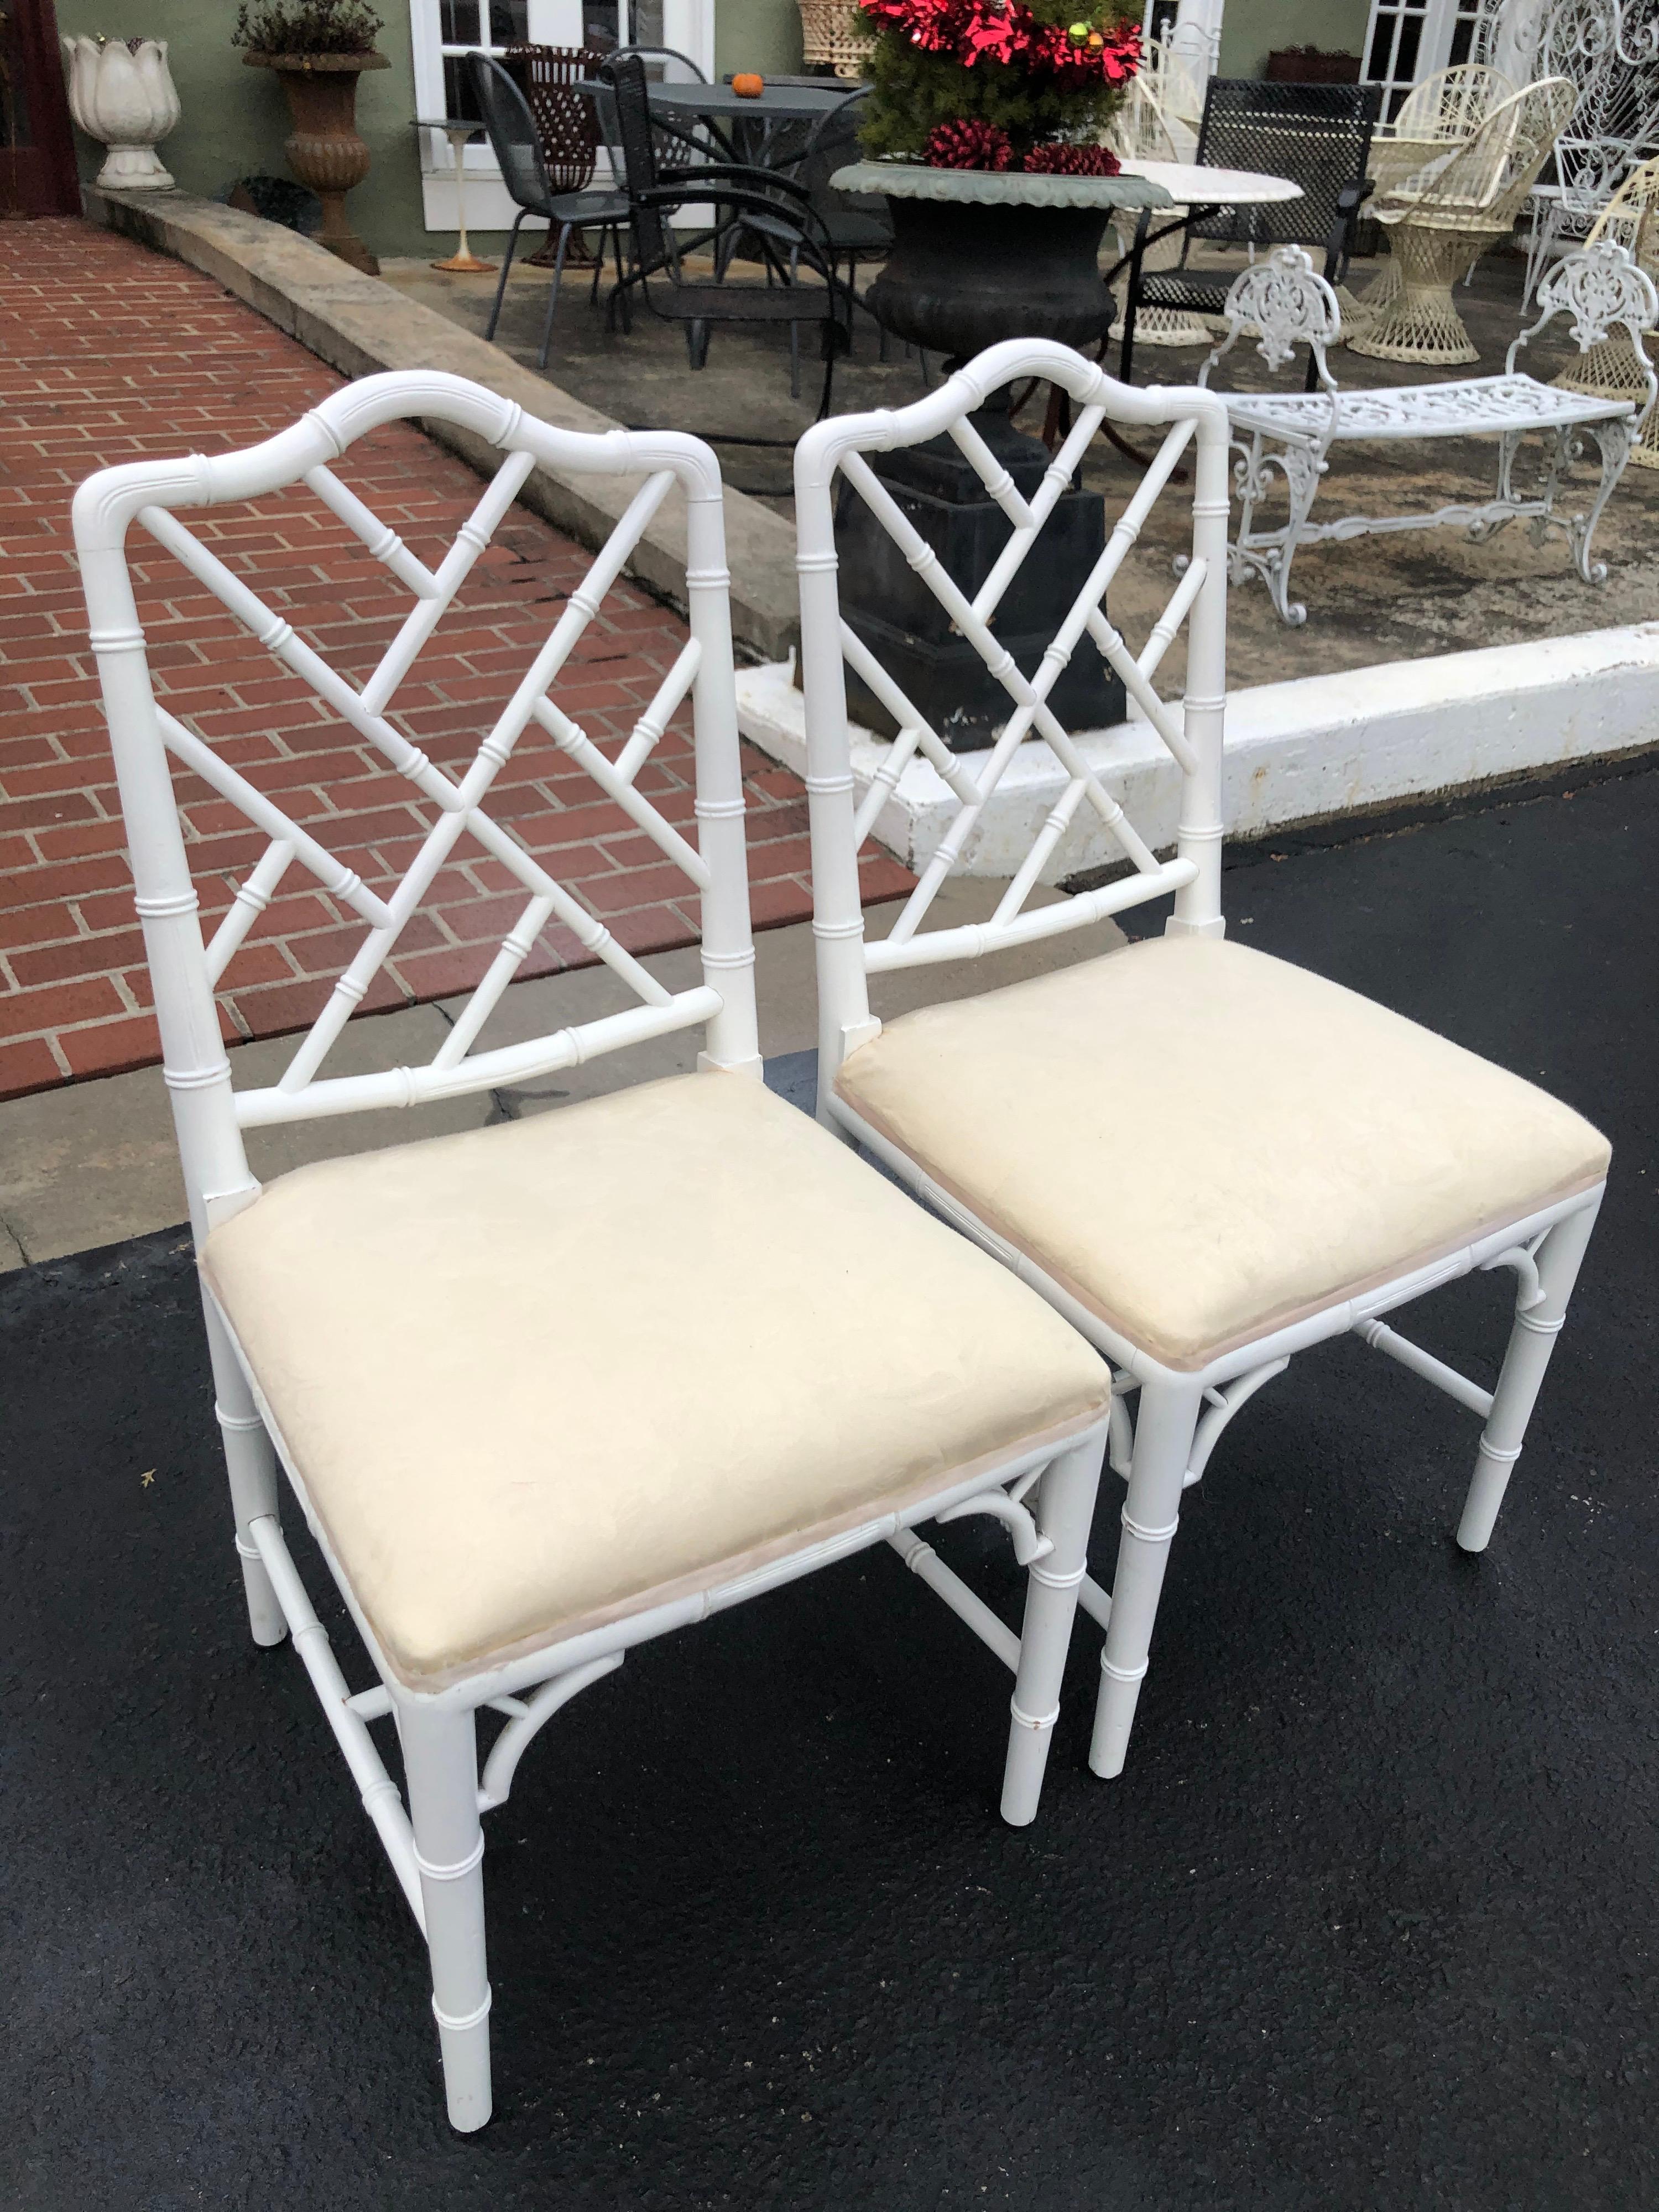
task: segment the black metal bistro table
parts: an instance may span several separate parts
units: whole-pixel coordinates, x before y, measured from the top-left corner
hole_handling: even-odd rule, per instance
[[[726,160],[761,167],[775,166],[773,156],[792,125],[815,123],[859,88],[856,84],[827,81],[817,85],[767,85],[758,96],[741,96],[731,86],[696,83],[653,83],[648,93],[651,112],[665,122],[685,128],[694,120],[702,120]]]

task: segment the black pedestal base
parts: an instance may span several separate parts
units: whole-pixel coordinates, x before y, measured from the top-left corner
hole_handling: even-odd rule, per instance
[[[953,751],[989,747],[1016,704],[967,641],[953,631],[945,611],[853,488],[842,485],[836,523],[842,616]],[[869,457],[875,471],[967,598],[972,600],[1008,541],[1012,527],[950,438],[942,436],[920,447]],[[992,628],[1029,678],[1104,548],[1104,503],[1098,494],[1074,489],[1062,495],[1000,604]],[[1066,729],[1101,727],[1125,718],[1124,690],[1086,635],[1048,696],[1050,708]],[[1013,429],[1003,392],[970,418],[1027,500],[1034,496],[1050,459],[1041,442]],[[882,735],[896,734],[894,720],[848,668],[848,707],[854,719]]]

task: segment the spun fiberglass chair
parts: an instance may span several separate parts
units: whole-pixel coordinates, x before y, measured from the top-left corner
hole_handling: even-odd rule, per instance
[[[1047,1297],[1115,1366],[1112,1463],[1128,1486],[1110,1601],[1085,1579],[1081,1601],[1107,1628],[1091,1765],[1106,1777],[1122,1768],[1183,1488],[1198,1480],[1227,1421],[1299,1351],[1350,1330],[1485,1417],[1458,1540],[1469,1552],[1486,1547],[1601,1197],[1609,1147],[1589,1122],[1528,1084],[1341,987],[1225,939],[1220,902],[1228,496],[1226,405],[1201,389],[1127,389],[1059,344],[1018,340],[993,348],[912,406],[823,422],[799,440],[795,466],[819,1001],[820,1118],[874,1156]],[[836,477],[872,512],[1009,695],[1008,722],[986,756],[954,755],[839,611],[832,498]],[[1023,673],[994,633],[994,611],[1101,422],[1165,428],[1164,444],[1035,669]],[[1080,746],[1043,702],[1073,652],[1102,651],[1175,763],[1180,805],[1173,857],[1160,861],[1103,780],[1099,752]],[[1006,550],[969,604],[865,458],[945,434],[954,441],[1013,525]],[[1030,944],[1173,894],[1165,934],[1011,987],[880,1022],[871,1016],[869,978]],[[905,761],[921,752],[951,790],[957,807],[915,891],[883,940],[865,942],[854,860]],[[1492,1393],[1400,1336],[1382,1317],[1426,1289],[1474,1268],[1513,1270],[1519,1282],[1514,1332]],[[925,929],[929,906],[1011,764],[1034,819],[1042,748],[1058,763],[1052,804],[995,917],[981,925]],[[1101,598],[1187,448],[1195,448],[1190,563],[1138,657],[1109,622]],[[1028,506],[967,417],[1000,386],[1033,375],[1063,387],[1081,411]],[[852,772],[842,659],[898,728],[888,757],[860,798]],[[1115,881],[1033,909],[1028,894],[1105,855],[1121,863]],[[1188,656],[1184,709],[1173,712],[1152,687],[1159,660],[1183,627]],[[1086,862],[1066,840],[1080,814],[1098,841]]]
[[[556,432],[483,388],[434,371],[365,378],[251,451],[112,467],[80,487],[74,518],[204,1285],[207,1328],[249,1617],[258,1644],[292,1636],[428,1947],[450,2119],[465,2130],[490,2113],[481,1814],[504,1802],[526,1743],[564,1702],[618,1666],[628,1649],[884,1539],[933,1559],[913,1525],[963,1510],[1003,1518],[1031,1571],[1023,1635],[994,1623],[1016,1680],[1003,1808],[1016,1822],[1034,1814],[1064,1663],[1105,1431],[1110,1378],[1096,1354],[1006,1273],[881,1181],[759,1080],[720,471],[707,447],[680,434]],[[148,591],[169,555],[343,726],[405,776],[424,828],[402,878],[375,890],[155,698],[125,543],[136,526]],[[538,461],[562,473],[642,479],[622,522],[482,726],[476,757],[451,773],[422,755],[397,725],[397,699],[426,641]],[[659,847],[702,906],[702,981],[673,993],[639,963],[489,811],[493,783],[533,721]],[[237,540],[180,515],[301,487],[410,590],[412,608],[366,684],[350,684],[230,567]],[[328,1054],[447,861],[484,854],[519,886],[523,908],[435,1058],[427,1066],[331,1074]],[[261,1188],[248,1169],[242,1132],[300,1119],[439,1101],[568,1068],[634,1042],[700,1029],[699,1070],[510,1122],[299,1168]],[[686,498],[690,636],[629,739],[606,754],[557,706],[551,690],[653,513],[677,487]],[[234,1090],[213,989],[289,872],[311,876],[362,924],[362,943],[276,1085]],[[503,450],[501,465],[435,570],[417,559],[334,471],[356,438],[401,417],[451,420]],[[515,970],[550,923],[571,933],[640,1002],[554,1035],[492,1048],[479,1033]],[[210,942],[204,943],[168,755],[237,808],[269,841]],[[278,1464],[325,1554],[378,1679],[351,1695],[283,1538]],[[687,694],[693,703],[696,842],[664,818],[635,780]],[[407,1811],[369,1731],[394,1717],[409,1788]],[[486,1710],[504,1718],[479,1774],[476,1721]]]

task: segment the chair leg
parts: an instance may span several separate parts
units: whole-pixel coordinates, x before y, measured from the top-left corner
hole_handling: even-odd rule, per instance
[[[488,2015],[492,1997],[487,1977],[483,1870],[483,1838],[479,1823],[475,1720],[473,1713],[428,1710],[404,1703],[398,1715],[426,1922],[434,2014],[438,2022],[448,2116],[453,2128],[466,2133],[483,2127],[492,2112]]]
[[[216,1396],[216,1413],[221,1430],[235,1520],[235,1543],[240,1562],[251,1632],[255,1644],[267,1648],[281,1643],[287,1632],[286,1620],[248,1529],[252,1521],[264,1516],[280,1520],[278,1478],[274,1448],[256,1407],[244,1372],[217,1314],[209,1302],[204,1307]]]
[[[1036,1816],[1055,1722],[1080,1585],[1087,1565],[1087,1547],[1101,1472],[1103,1446],[1095,1437],[1053,1462],[1043,1476],[1038,1518],[1041,1532],[1053,1540],[1054,1549],[1028,1570],[1028,1583],[1001,1802],[1002,1817],[1012,1826],[1028,1825]]]
[[[590,290],[590,307],[598,303],[605,266],[606,245],[611,233],[602,228],[594,258],[593,276]]]
[[[1180,1498],[1202,1401],[1201,1391],[1187,1382],[1171,1380],[1142,1383],[1130,1472],[1090,1759],[1093,1771],[1109,1779],[1122,1771],[1141,1683],[1147,1670],[1149,1646],[1170,1546],[1177,1526]]]
[[[1522,1309],[1528,1283],[1522,1276],[1513,1327],[1489,1418],[1480,1443],[1476,1467],[1456,1533],[1456,1542],[1466,1552],[1479,1553],[1487,1547],[1545,1374],[1598,1210],[1593,1204],[1554,1225],[1535,1255],[1541,1297],[1530,1308]]]
[[[526,210],[520,209],[512,227],[492,307],[484,335],[486,341],[493,339],[497,325],[511,264],[519,239],[519,232]]]
[[[790,365],[790,390],[792,399],[799,399],[799,373],[800,362],[799,324],[793,320],[789,325]],[[796,283],[799,279],[799,249],[798,246],[792,249],[789,264],[791,283]]]
[[[544,372],[547,365],[554,321],[569,240],[574,225],[567,223],[561,225],[538,361],[538,371]]]

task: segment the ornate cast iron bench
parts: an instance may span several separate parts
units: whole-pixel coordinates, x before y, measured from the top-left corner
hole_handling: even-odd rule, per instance
[[[1274,368],[1291,360],[1299,343],[1310,347],[1322,388],[1307,393],[1224,393],[1235,445],[1240,516],[1229,560],[1232,581],[1259,575],[1286,623],[1303,623],[1306,607],[1288,599],[1289,574],[1298,546],[1376,532],[1458,525],[1481,538],[1514,520],[1528,520],[1538,539],[1553,527],[1566,535],[1578,574],[1592,585],[1606,581],[1606,565],[1589,561],[1592,533],[1651,411],[1659,384],[1642,339],[1659,319],[1655,285],[1620,244],[1602,240],[1563,258],[1539,289],[1540,319],[1511,344],[1503,374],[1401,387],[1341,391],[1328,372],[1325,350],[1341,337],[1339,299],[1300,247],[1284,247],[1241,275],[1224,307],[1229,331],[1200,371],[1200,385],[1243,334],[1256,336],[1258,353]],[[1312,521],[1310,515],[1331,447],[1339,442],[1484,436],[1499,439],[1496,495],[1487,501],[1451,502],[1428,513]],[[1632,349],[1644,388],[1637,397],[1610,398],[1542,383],[1516,368],[1516,355],[1559,312],[1572,316],[1571,333],[1583,353],[1622,330]],[[1556,513],[1558,493],[1586,437],[1595,440],[1601,459],[1601,477],[1586,513],[1570,516]],[[1536,431],[1548,441],[1535,489],[1517,489],[1515,470],[1522,439]],[[1275,469],[1285,477],[1290,515],[1279,529],[1258,528],[1255,517]]]

